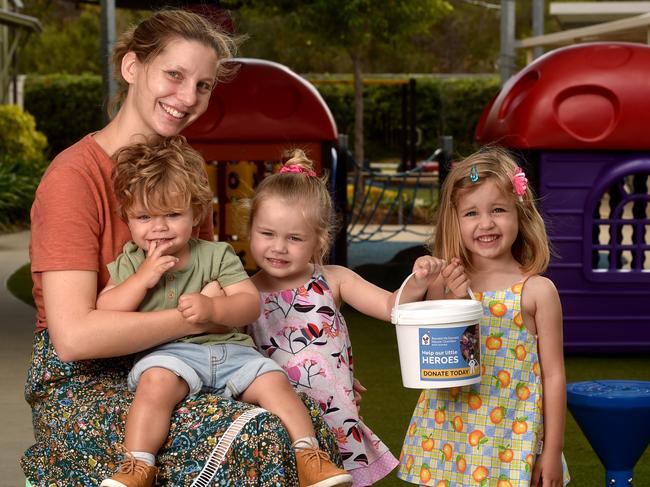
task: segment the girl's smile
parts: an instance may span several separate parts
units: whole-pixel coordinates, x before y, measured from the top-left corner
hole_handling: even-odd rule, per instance
[[[497,186],[494,180],[489,179],[474,188],[469,189],[459,194],[459,200],[457,206],[457,213],[463,246],[467,249],[472,259],[480,258],[497,259],[505,257],[512,258],[511,248],[518,235],[518,215],[513,196],[503,194]]]
[[[313,226],[309,224],[299,205],[291,204],[283,199],[275,197],[269,197],[261,203],[254,217],[251,227],[250,243],[252,256],[268,277],[273,280],[283,280],[282,289],[301,286],[309,277],[311,273],[311,261],[316,252],[318,243]]]

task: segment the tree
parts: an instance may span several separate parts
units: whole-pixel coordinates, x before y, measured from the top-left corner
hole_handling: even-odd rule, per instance
[[[373,0],[315,0],[302,4],[297,10],[299,15],[297,19],[304,31],[313,35],[315,39],[314,45],[330,45],[346,52],[352,62],[355,98],[355,112],[354,154],[357,161],[362,164],[364,160],[363,130],[363,91],[362,74],[370,52],[375,48],[402,49],[417,34],[428,32],[434,23],[451,10],[451,6],[444,0],[423,0],[406,2],[398,0],[377,1]]]
[[[410,43],[415,36],[429,33],[433,24],[453,9],[446,0],[424,0],[412,1],[390,0],[316,0],[300,1],[286,0],[269,2],[261,0],[240,1],[235,3],[242,7],[240,14],[262,17],[282,14],[284,28],[293,33],[298,33],[302,46],[311,46],[312,55],[322,56],[327,53],[345,52],[352,64],[355,93],[355,119],[354,150],[355,158],[360,164],[364,161],[363,128],[363,93],[362,74],[372,52],[384,50],[404,50],[410,48]]]

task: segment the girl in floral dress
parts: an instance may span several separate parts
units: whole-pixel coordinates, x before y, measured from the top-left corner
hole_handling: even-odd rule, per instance
[[[264,179],[250,202],[249,226],[251,254],[261,270],[252,277],[262,297],[262,314],[249,330],[260,350],[281,365],[296,388],[305,392],[320,404],[326,421],[335,433],[346,470],[353,476],[354,486],[370,485],[387,475],[398,463],[387,447],[360,419],[354,397],[352,350],[346,324],[339,310],[342,301],[370,316],[388,321],[395,295],[373,285],[345,267],[320,264],[329,250],[333,226],[332,204],[325,180],[316,175],[310,162],[301,151],[296,151],[279,172]],[[404,290],[401,299],[405,302],[423,297],[429,283],[444,268],[441,260],[430,257],[419,259],[414,267],[415,277]]]
[[[478,385],[423,391],[410,421],[400,458],[398,477],[411,483],[436,486],[558,487],[569,482],[568,472],[562,455],[566,407],[561,305],[556,288],[550,280],[539,275],[548,266],[550,255],[544,223],[536,207],[524,174],[507,152],[497,148],[486,148],[460,162],[452,169],[443,186],[437,234],[433,243],[435,254],[447,259],[460,259],[467,272],[476,299],[482,302],[484,311],[481,326],[482,381]],[[426,298],[463,297],[467,291],[467,282],[446,291],[439,278],[429,288]]]

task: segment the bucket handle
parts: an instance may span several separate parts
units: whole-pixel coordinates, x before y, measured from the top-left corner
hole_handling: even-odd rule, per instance
[[[398,291],[397,294],[394,307],[396,307],[400,304],[400,300],[402,292],[409,279],[414,276],[415,273],[411,273],[403,282]],[[469,286],[468,285],[467,290],[468,294],[470,298],[471,299],[475,300],[475,297],[473,292]],[[396,315],[396,322],[397,320],[397,313]]]

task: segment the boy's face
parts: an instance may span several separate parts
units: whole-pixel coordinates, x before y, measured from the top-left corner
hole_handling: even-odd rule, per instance
[[[148,252],[152,243],[156,241],[156,247],[164,247],[163,255],[173,255],[180,258],[187,249],[187,243],[191,237],[193,227],[198,224],[199,219],[194,217],[191,207],[182,212],[161,213],[148,210],[138,202],[128,211],[128,224],[132,238],[139,247]]]

